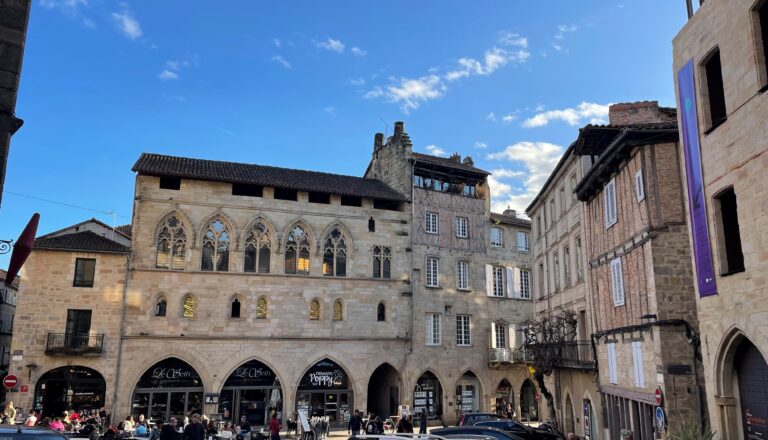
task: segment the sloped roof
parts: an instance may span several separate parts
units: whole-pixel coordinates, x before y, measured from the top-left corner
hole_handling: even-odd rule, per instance
[[[510,215],[506,215],[497,213],[490,213],[490,218],[492,222],[511,225],[520,226],[531,227],[531,221],[529,220]]]
[[[10,285],[11,288],[18,291],[19,286],[20,282],[20,277],[17,275],[13,281]],[[7,275],[7,271],[0,269],[0,282],[1,282],[6,279]]]
[[[179,157],[149,153],[143,153],[131,169],[140,174],[158,176],[171,176],[190,179],[259,185],[305,191],[311,191],[352,196],[398,201],[406,200],[404,196],[380,180],[359,177],[260,165]]]
[[[84,231],[75,233],[50,237],[44,236],[35,240],[34,249],[39,249],[71,251],[110,253],[130,253],[130,248],[91,231]]]
[[[132,224],[125,224],[127,225],[123,225],[115,227],[115,231],[119,232],[129,238],[133,237],[132,236]]]
[[[477,168],[472,165],[454,161],[454,159],[435,156],[415,152],[411,154],[413,158],[416,161],[432,164],[469,172],[486,175],[490,175],[490,172]]]

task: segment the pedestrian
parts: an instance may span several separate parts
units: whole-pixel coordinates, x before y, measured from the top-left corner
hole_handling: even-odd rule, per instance
[[[51,422],[50,423],[48,427],[53,430],[57,431],[62,432],[66,429],[64,425],[59,417],[55,417],[53,421]]]
[[[277,413],[273,412],[270,422],[269,421],[270,440],[280,440],[280,431],[281,425],[277,418]]]
[[[151,428],[149,439],[152,440],[160,440],[160,437],[163,425],[164,425],[162,420],[158,420],[155,425]]]
[[[25,420],[24,425],[26,427],[34,427],[36,424],[38,419],[37,418],[34,410],[30,410],[28,414],[28,416]]]
[[[404,428],[404,432],[407,433],[413,433],[413,417],[412,415],[408,415],[405,419]]]
[[[132,415],[128,415],[123,423],[123,430],[126,431],[133,431],[135,428],[135,423]]]
[[[14,407],[13,401],[9,401],[6,405],[3,412],[3,423],[8,424],[14,424],[16,416],[16,411]]]
[[[168,423],[164,424],[161,429],[159,440],[177,440],[177,434],[176,430],[177,420],[175,417],[171,417]]]
[[[206,436],[209,440],[213,440],[218,434],[215,424],[213,420],[209,420],[206,427]]]
[[[184,440],[204,440],[205,436],[205,428],[200,422],[200,416],[197,414],[193,414],[190,422],[184,429]]]
[[[241,416],[240,419],[240,427],[239,425],[240,430],[236,437],[239,439],[243,439],[248,436],[248,435],[251,431],[251,426],[249,422],[247,420],[246,416]]]
[[[359,435],[362,428],[362,418],[359,414],[359,410],[355,410],[354,415],[350,419],[348,425],[348,432],[354,437]]]
[[[376,416],[375,421],[376,429],[375,434],[379,435],[383,435],[385,433],[384,430],[384,425],[382,419],[378,416]]]
[[[420,425],[419,430],[419,434],[426,434],[427,432],[427,416],[426,409],[423,409],[420,413],[420,418],[419,423]]]

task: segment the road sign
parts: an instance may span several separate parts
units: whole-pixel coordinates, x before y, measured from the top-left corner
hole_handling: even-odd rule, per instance
[[[664,411],[662,407],[656,407],[655,413],[656,423],[657,426],[660,430],[665,428],[666,424],[666,419]]]
[[[8,374],[10,375],[5,376],[3,380],[3,384],[5,388],[10,389],[12,389],[18,385],[19,381],[17,377],[17,376]]]
[[[656,406],[661,406],[661,405],[663,401],[663,394],[661,389],[660,387],[656,389],[655,394],[655,402]]]

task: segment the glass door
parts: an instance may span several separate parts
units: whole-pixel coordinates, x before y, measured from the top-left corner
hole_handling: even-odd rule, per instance
[[[238,414],[237,421],[240,417],[245,416],[249,424],[253,426],[266,426],[266,413],[267,409],[266,402],[266,394],[264,390],[260,389],[242,389],[238,391]]]
[[[168,419],[167,415],[168,403],[168,393],[164,392],[159,392],[157,393],[152,393],[151,396],[149,416],[151,420],[155,421],[160,420],[167,421]]]
[[[338,414],[338,395],[335,393],[326,393],[325,396],[325,414],[329,419],[329,424],[335,424],[339,421]]]

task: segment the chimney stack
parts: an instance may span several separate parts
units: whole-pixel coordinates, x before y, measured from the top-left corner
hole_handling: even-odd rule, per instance
[[[394,123],[394,131],[393,135],[396,139],[401,134],[404,132],[404,122],[400,121],[398,121]]]
[[[382,133],[375,133],[374,142],[374,150],[380,149],[382,147],[384,134]]]
[[[462,163],[461,162],[461,155],[458,153],[453,153],[450,157],[449,159],[454,162],[458,164]]]
[[[516,211],[508,207],[505,211],[504,209],[503,215],[510,216],[516,218]]]

